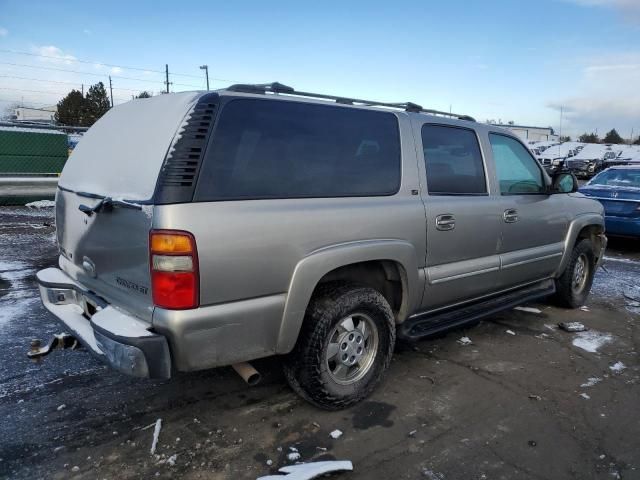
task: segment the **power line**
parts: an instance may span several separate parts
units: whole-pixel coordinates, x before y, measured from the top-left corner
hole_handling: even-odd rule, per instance
[[[52,80],[49,80],[33,78],[17,76],[7,75],[0,75],[0,78],[9,78],[25,80],[41,82],[50,83],[62,84],[69,85],[73,85],[77,86],[80,82],[68,82]],[[119,87],[113,87],[114,90],[122,90],[136,92],[140,92],[140,89],[131,89]]]
[[[106,66],[106,67],[119,68],[146,72],[161,73],[165,73],[162,71],[145,68],[127,66],[112,64],[110,64],[97,61],[93,61],[78,59],[74,57],[70,58],[57,56],[48,55],[25,52],[7,49],[0,49],[0,52],[13,54],[52,59],[86,64]],[[181,73],[171,73],[174,75],[196,78],[201,78],[200,76],[196,75]]]
[[[37,69],[56,71],[101,77],[107,77],[109,74],[102,74],[91,72],[86,72],[52,67],[28,65],[24,64],[19,64],[8,62],[0,62],[0,64],[14,66]],[[164,84],[164,81],[129,77],[112,75],[112,78],[122,79],[123,80],[138,81],[148,83],[153,83]],[[201,85],[185,84],[179,84],[175,83],[174,85],[197,88],[201,88]]]
[[[75,58],[67,58],[63,57],[39,54],[8,49],[0,49],[0,52],[21,55],[59,60],[95,65],[139,71],[156,73],[161,74],[165,74],[165,71],[161,70],[155,70],[146,68],[126,66],[106,63],[95,61],[83,60]],[[198,75],[171,72],[171,75],[176,76],[180,76],[201,79],[202,77]],[[224,82],[241,83],[240,80],[217,78],[211,78],[214,80]],[[193,86],[191,85],[181,85],[184,86]],[[114,75],[113,78],[117,78]]]
[[[0,87],[0,90],[9,90],[13,91],[30,93],[38,95],[59,95],[66,96],[69,92],[46,91],[26,89],[22,89],[9,87]],[[115,97],[116,100],[125,102],[129,100],[122,97]],[[5,100],[8,101],[18,101],[16,100]]]

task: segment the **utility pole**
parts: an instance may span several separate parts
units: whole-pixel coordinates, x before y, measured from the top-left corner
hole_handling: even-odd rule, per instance
[[[84,95],[84,84],[81,85],[81,91],[83,97]]]
[[[165,73],[166,81],[165,79],[166,89],[166,93],[169,93],[169,88],[170,84],[169,79],[169,75],[168,64],[166,64],[165,67]]]
[[[111,106],[113,109],[114,104],[113,101],[113,97],[112,80],[110,75],[109,77],[109,82],[110,92]]]
[[[200,69],[205,71],[206,79],[206,86],[207,92],[210,88],[209,87],[209,81],[208,68],[208,64],[207,66],[206,64],[199,67]]]

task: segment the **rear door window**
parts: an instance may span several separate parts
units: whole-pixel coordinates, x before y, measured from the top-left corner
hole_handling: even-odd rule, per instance
[[[276,100],[235,99],[230,101],[223,109],[210,142],[194,199],[201,201],[244,199],[359,196],[392,195],[399,190],[401,173],[399,132],[397,118],[390,113]]]
[[[477,137],[474,131],[470,129],[438,125],[425,124],[422,128],[422,138],[427,180],[427,187],[429,195],[486,195],[487,191],[483,161]]]
[[[489,136],[501,192],[502,195],[526,194],[537,194],[545,191],[545,185],[539,164],[522,144],[513,138],[503,135],[490,133]]]

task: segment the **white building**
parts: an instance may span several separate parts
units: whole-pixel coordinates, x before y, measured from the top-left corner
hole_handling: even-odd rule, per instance
[[[510,124],[491,124],[493,125],[510,130],[524,141],[528,142],[535,141],[558,141],[560,136],[556,135],[552,127],[543,127],[525,126]]]
[[[54,118],[57,108],[56,106],[49,106],[47,107],[38,108],[24,107],[16,107],[12,119],[17,121],[32,122],[54,123]]]

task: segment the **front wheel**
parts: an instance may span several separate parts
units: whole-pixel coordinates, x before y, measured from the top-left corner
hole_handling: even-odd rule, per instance
[[[595,267],[596,263],[594,249],[592,243],[589,239],[582,239],[575,245],[570,259],[562,275],[556,279],[556,298],[561,305],[570,308],[578,308],[584,304],[589,294],[595,273]]]
[[[296,346],[284,361],[285,376],[292,388],[305,399],[319,407],[330,410],[345,408],[367,397],[380,381],[391,360],[395,339],[395,322],[390,306],[384,297],[377,291],[371,288],[350,283],[341,282],[322,285],[310,302]]]

